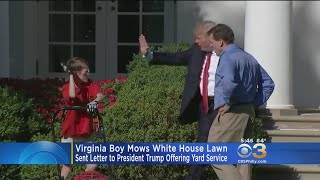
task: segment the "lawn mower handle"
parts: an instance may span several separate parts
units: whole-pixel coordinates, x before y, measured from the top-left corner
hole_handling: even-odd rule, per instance
[[[63,110],[87,110],[87,106],[64,106],[59,109]]]

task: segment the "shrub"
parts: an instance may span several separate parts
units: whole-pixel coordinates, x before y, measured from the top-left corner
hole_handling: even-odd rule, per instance
[[[7,87],[3,87],[5,88],[0,88],[0,119],[1,123],[0,130],[0,142],[29,142],[33,134],[40,132],[45,132],[47,128],[42,116],[35,112],[36,106],[32,103],[32,99],[27,98],[22,94],[15,92]],[[0,165],[0,173],[1,171],[0,179],[20,179],[18,178],[20,166],[16,165]]]
[[[32,100],[7,88],[0,88],[0,117],[1,121],[0,132],[0,141],[4,141],[13,142],[17,141],[22,142],[30,141],[33,134],[44,131],[48,128],[45,123],[42,119],[43,117],[35,112],[36,106],[32,102]]]
[[[108,141],[115,142],[192,142],[196,140],[196,123],[181,125],[178,120],[179,110],[181,100],[181,96],[186,73],[186,67],[180,66],[175,66],[157,65],[149,66],[146,60],[139,55],[134,55],[132,63],[128,66],[129,74],[127,81],[118,92],[117,103],[106,111],[105,120],[106,133]],[[183,165],[130,165],[122,166],[113,166],[117,179],[179,179],[185,177],[187,173],[187,166]],[[186,44],[171,44],[162,48],[158,49],[159,51],[174,52],[187,49],[190,46]]]
[[[267,143],[268,142],[271,142],[271,140],[267,133],[268,132],[264,129],[263,120],[261,117],[256,117],[253,123],[253,135],[252,139],[254,140],[261,139],[265,139]]]

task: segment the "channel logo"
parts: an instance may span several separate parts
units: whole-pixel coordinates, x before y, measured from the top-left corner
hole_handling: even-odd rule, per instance
[[[42,142],[37,142],[33,143],[25,148],[21,154],[19,160],[19,164],[70,164],[70,158],[64,150],[64,149],[57,144],[52,142],[44,141],[40,141]]]
[[[251,148],[251,145],[249,144],[242,144],[238,146],[237,152],[239,156],[239,157],[243,158],[247,158],[251,156],[251,155],[255,158],[260,159],[265,158],[267,156],[266,145],[262,143],[256,143],[258,144],[254,144]]]

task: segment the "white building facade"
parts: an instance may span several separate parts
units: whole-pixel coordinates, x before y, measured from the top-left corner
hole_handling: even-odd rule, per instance
[[[0,29],[0,77],[27,78],[42,78],[65,77],[58,63],[72,56],[80,56],[88,59],[92,73],[93,79],[110,79],[126,73],[126,66],[131,59],[133,53],[138,53],[138,37],[140,33],[144,33],[151,44],[156,46],[169,42],[192,42],[192,29],[196,22],[203,20],[209,20],[229,25],[234,31],[237,44],[253,55],[274,79],[276,84],[275,91],[268,103],[268,107],[279,109],[288,109],[300,107],[318,107],[320,103],[320,97],[317,92],[320,88],[320,53],[318,49],[320,45],[320,2],[314,1],[182,1],[157,0],[153,1],[133,1],[129,0],[105,1],[80,1],[0,1],[0,21],[2,25]]]

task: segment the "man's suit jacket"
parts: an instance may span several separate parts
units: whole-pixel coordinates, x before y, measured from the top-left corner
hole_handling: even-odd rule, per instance
[[[180,119],[186,122],[192,122],[198,120],[200,114],[199,109],[200,99],[200,90],[199,86],[200,82],[200,77],[205,56],[205,52],[201,51],[200,47],[194,43],[191,48],[185,51],[174,53],[167,53],[153,52],[153,59],[149,62],[152,64],[157,64],[180,65],[187,65],[187,74],[183,94],[182,98],[182,102],[180,112]]]

